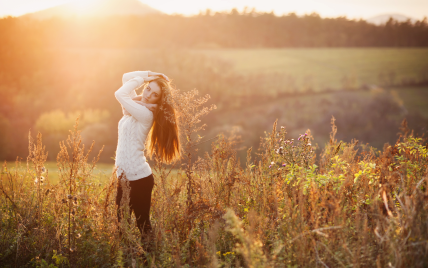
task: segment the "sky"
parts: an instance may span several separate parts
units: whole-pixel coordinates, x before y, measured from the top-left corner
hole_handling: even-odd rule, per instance
[[[160,0],[140,0],[144,3],[167,14],[178,13],[188,15],[197,14],[202,10],[210,9],[214,11],[220,11],[229,10],[236,8],[241,11],[245,7],[254,8],[259,11],[273,11],[278,15],[286,14],[293,12],[299,15],[308,14],[315,12],[319,14],[323,17],[333,17],[344,16],[357,19],[361,18],[365,19],[384,14],[400,14],[417,19],[422,19],[428,15],[428,0],[262,0]],[[0,0],[0,17],[9,15],[18,16],[26,13],[33,12],[69,2],[86,3],[94,0]]]

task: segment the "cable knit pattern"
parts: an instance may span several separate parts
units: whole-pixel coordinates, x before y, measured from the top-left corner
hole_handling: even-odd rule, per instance
[[[148,77],[148,71],[138,71],[124,74],[122,87],[115,92],[115,96],[122,106],[122,108],[127,110],[132,115],[124,115],[119,122],[118,131],[118,141],[116,153],[116,164],[118,178],[123,172],[128,180],[132,181],[149,176],[152,172],[150,167],[144,155],[145,144],[146,138],[153,124],[153,113],[145,107],[135,103],[132,98],[136,96],[135,89],[141,86],[144,82],[144,77]]]

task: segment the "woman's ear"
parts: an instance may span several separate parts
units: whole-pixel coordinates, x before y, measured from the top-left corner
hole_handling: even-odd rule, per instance
[[[142,95],[139,95],[135,97],[131,100],[137,101],[141,101],[142,99]]]

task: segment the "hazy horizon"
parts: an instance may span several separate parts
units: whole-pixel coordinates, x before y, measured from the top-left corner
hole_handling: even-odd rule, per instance
[[[357,19],[361,18],[366,19],[385,14],[398,14],[410,17],[416,19],[422,19],[428,15],[428,1],[418,0],[331,0],[316,1],[310,0],[293,1],[287,0],[280,1],[270,0],[266,0],[262,2],[253,0],[221,0],[215,1],[197,0],[183,0],[179,2],[171,0],[139,0],[139,1],[167,14],[174,14],[193,15],[210,8],[213,12],[229,10],[236,8],[241,11],[247,6],[250,10],[254,8],[258,11],[264,11],[268,12],[272,11],[277,15],[287,14],[293,12],[299,15],[309,14],[315,12],[324,17],[336,17],[345,16],[351,19]],[[79,0],[41,0],[37,1],[27,0],[15,0],[12,2],[8,0],[0,0],[0,17],[13,16],[18,16],[39,11],[66,3],[75,3],[85,9],[86,4],[96,0],[89,0],[85,1]]]

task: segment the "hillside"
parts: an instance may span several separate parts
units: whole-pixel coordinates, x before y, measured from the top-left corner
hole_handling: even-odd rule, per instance
[[[93,1],[89,1],[86,3],[69,3],[57,6],[33,13],[27,14],[22,17],[25,17],[43,20],[55,17],[67,18],[74,17],[81,17],[94,16],[99,17],[119,15],[138,15],[157,14],[161,14],[161,12],[137,0],[97,0]]]

